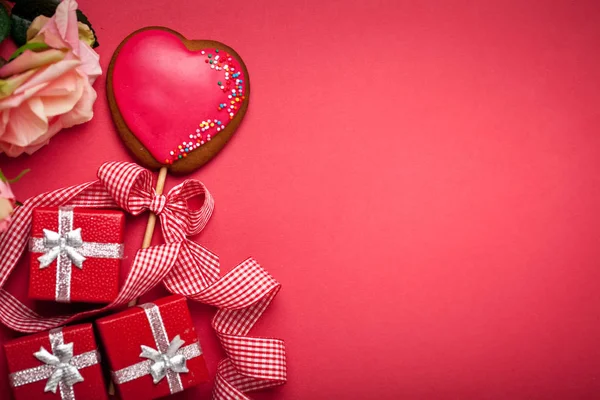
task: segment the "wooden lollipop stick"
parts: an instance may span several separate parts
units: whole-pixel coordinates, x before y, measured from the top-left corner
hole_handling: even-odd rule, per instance
[[[157,217],[154,213],[150,213],[147,224],[141,248],[145,249],[150,247],[154,232],[156,223]],[[162,167],[159,172],[158,178],[155,190],[157,195],[161,195],[163,193],[167,175],[167,167]],[[115,389],[114,382],[111,381],[109,387],[108,392],[111,397],[115,394]],[[134,299],[128,303],[128,307],[132,307],[136,305],[138,300]]]
[[[154,213],[150,213],[144,237],[142,245],[143,249],[150,247],[154,231],[156,221],[157,217]],[[167,175],[167,167],[162,167],[159,172],[156,188],[155,190],[157,195],[162,195],[164,191],[164,187]]]
[[[150,247],[154,232],[156,223],[157,217],[154,213],[150,213],[147,224],[141,248],[145,249]],[[157,195],[161,195],[164,191],[164,187],[167,175],[167,167],[162,167],[159,172],[158,178],[155,191]],[[137,305],[137,299],[133,299],[128,305],[130,307]]]

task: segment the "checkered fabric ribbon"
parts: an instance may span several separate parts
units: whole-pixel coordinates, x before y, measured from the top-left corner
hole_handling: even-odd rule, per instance
[[[141,296],[161,282],[173,293],[181,294],[193,300],[215,306],[218,310],[212,324],[228,357],[219,363],[213,394],[213,399],[248,399],[245,393],[282,384],[286,382],[286,358],[283,340],[251,337],[247,334],[279,291],[281,285],[253,259],[246,260],[221,278],[218,256],[187,238],[199,233],[206,225],[214,209],[214,201],[205,186],[197,180],[187,180],[175,187],[166,195],[157,196],[153,188],[154,178],[151,172],[133,163],[114,162],[104,164],[98,171],[99,180],[46,193],[29,199],[16,211],[8,231],[0,235],[0,288],[2,288],[21,256],[29,239],[32,209],[43,206],[69,206],[93,208],[119,207],[136,216],[148,210],[158,215],[166,244],[138,250],[124,285],[115,301],[103,308],[71,315],[47,318],[36,313],[3,289],[0,289],[0,322],[14,330],[22,332],[37,332],[46,330],[123,305]],[[199,210],[190,210],[187,201],[195,197],[203,198],[203,204]]]

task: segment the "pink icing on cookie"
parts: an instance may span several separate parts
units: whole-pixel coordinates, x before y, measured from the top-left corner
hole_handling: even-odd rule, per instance
[[[188,50],[178,36],[163,30],[145,30],[134,35],[123,45],[115,61],[112,82],[115,100],[127,126],[159,163],[171,163],[204,144],[221,131],[238,112],[245,97],[245,77],[239,62],[224,50],[209,48],[198,51]]]

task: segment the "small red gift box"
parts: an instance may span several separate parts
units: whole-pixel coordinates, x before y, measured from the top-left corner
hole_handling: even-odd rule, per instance
[[[30,246],[30,265],[29,298],[70,302],[111,303],[117,296],[119,288],[119,274],[123,249],[123,241],[125,217],[121,211],[63,207],[44,207],[33,210]]]
[[[118,314],[99,319],[97,325],[113,378],[122,400],[140,400],[153,399],[169,395],[208,381],[208,373],[205,362],[185,298],[181,296],[175,295],[139,306],[130,308]]]
[[[60,328],[14,340],[4,344],[5,351],[8,363],[9,381],[12,388],[15,400],[60,400],[103,400],[107,399],[106,389],[100,364],[100,359],[91,324],[84,324],[75,326]]]

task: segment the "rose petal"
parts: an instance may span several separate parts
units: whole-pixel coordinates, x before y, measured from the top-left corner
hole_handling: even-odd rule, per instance
[[[87,79],[83,79],[78,75],[76,71],[72,71],[66,74],[55,81],[49,86],[39,93],[39,97],[43,103],[44,108],[44,112],[47,117],[52,117],[61,115],[70,112],[80,100],[84,91],[84,82],[87,83]]]
[[[28,49],[12,61],[0,68],[0,78],[5,78],[17,74],[25,72],[29,70],[37,68],[57,62],[65,58],[66,53],[60,50],[52,49],[51,49],[40,52],[34,52]]]
[[[75,105],[72,110],[64,114],[60,118],[64,127],[70,127],[87,122],[93,118],[93,105],[98,95],[91,85],[88,80],[81,80],[82,86],[82,91],[78,101]]]
[[[28,81],[14,92],[16,94],[24,93],[32,88],[36,88],[36,92],[42,88],[37,88],[38,85],[46,86],[51,82],[67,72],[76,68],[81,63],[77,60],[63,60],[48,66],[42,69]]]
[[[48,22],[39,32],[44,34],[49,33],[57,35],[65,41],[73,50],[77,56],[79,51],[78,46],[79,41],[77,15],[76,17],[77,3],[75,0],[63,0],[58,6],[53,17],[52,16]],[[52,46],[52,44],[47,41],[46,43]],[[47,36],[46,40],[50,39]]]
[[[78,68],[79,71],[87,75],[89,79],[92,85],[98,77],[102,75],[102,70],[100,66],[99,59],[99,55],[91,47],[84,43],[80,41],[80,48],[79,57],[81,61],[81,64]]]
[[[36,93],[36,96],[43,97],[58,97],[68,95],[73,92],[77,90],[78,81],[82,79],[80,74],[74,69],[66,72],[52,81],[49,81],[45,87]]]
[[[28,80],[31,76],[37,72],[37,69],[33,69],[23,73],[15,75],[5,80],[0,80],[0,99],[4,98],[8,96],[14,92],[17,87],[18,87]]]
[[[78,64],[78,61],[74,60],[64,60],[59,63],[42,68],[24,84],[15,90],[12,95],[3,99],[0,99],[0,111],[18,107],[24,102],[46,88],[51,82],[70,70],[74,70]]]
[[[13,211],[13,206],[12,202],[4,198],[0,198],[0,221],[4,221],[8,219],[10,222],[9,218]]]
[[[15,197],[11,189],[9,184],[0,180],[0,198],[2,198],[10,200],[11,202],[15,200]]]
[[[29,100],[21,105],[20,107],[9,110],[9,116],[10,122],[6,127],[5,131],[1,138],[3,142],[22,147],[29,145],[46,132],[48,125],[48,121],[43,112],[43,104],[40,99],[35,98]]]
[[[54,117],[49,123],[47,131],[24,149],[27,154],[32,154],[39,149],[49,143],[50,139],[54,136],[65,127],[62,122],[61,117]]]
[[[43,15],[40,15],[34,19],[27,30],[26,36],[28,42],[32,40],[48,22],[50,18]]]

